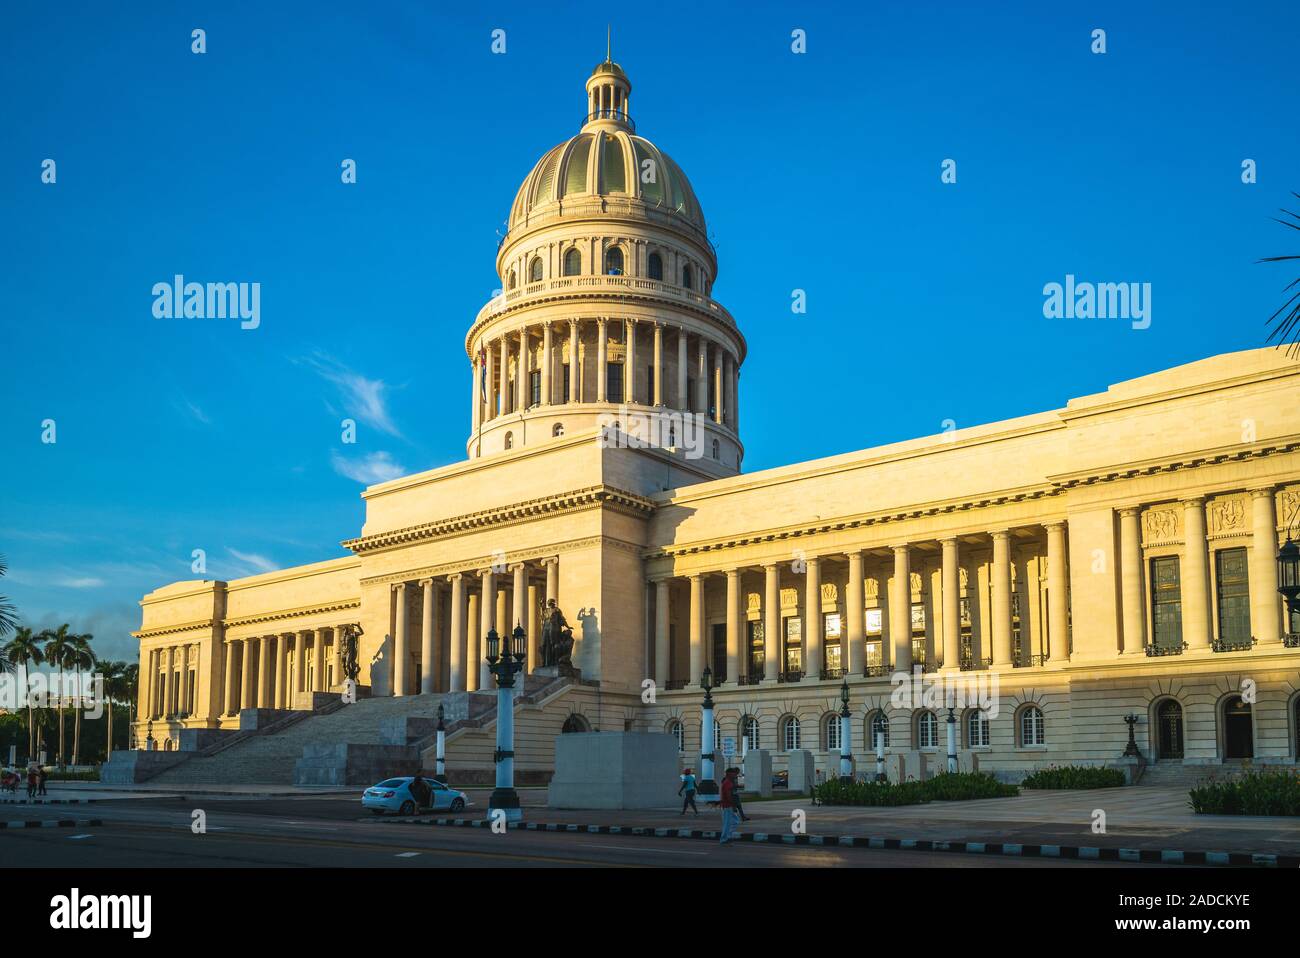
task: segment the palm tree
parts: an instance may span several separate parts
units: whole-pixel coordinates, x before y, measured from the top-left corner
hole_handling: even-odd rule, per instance
[[[58,738],[57,763],[61,768],[64,764],[65,723],[63,694],[64,690],[64,670],[69,664],[69,654],[72,648],[74,636],[69,633],[69,625],[65,623],[56,630],[46,630],[41,633],[41,638],[45,641],[44,650],[45,659],[49,664],[57,666],[59,674],[58,696],[57,700],[59,733]]]
[[[4,595],[0,595],[0,639],[7,635],[17,627],[17,618],[15,608]],[[0,555],[0,578],[7,573],[7,564],[4,557]]]
[[[1300,291],[1296,291],[1269,319],[1268,323],[1275,327],[1268,337],[1268,342],[1277,339],[1279,348],[1291,338],[1286,354],[1300,358]],[[1287,227],[1300,231],[1300,213],[1283,209],[1279,211],[1291,218],[1289,220],[1274,218],[1275,221]],[[1300,260],[1300,254],[1261,258],[1260,262],[1279,262]],[[1284,294],[1300,285],[1299,277],[1284,287]],[[1300,200],[1300,192],[1292,195]]]
[[[28,712],[29,742],[29,758],[36,756],[34,707],[30,693],[30,674],[32,665],[39,665],[44,659],[41,643],[41,637],[33,634],[30,628],[18,626],[15,636],[5,647],[6,656],[13,661],[22,663],[24,671],[24,689],[29,690],[26,695]]]
[[[90,646],[94,636],[88,633],[74,636],[68,655],[68,664],[74,671],[76,679],[76,697],[74,701],[74,737],[72,757],[72,763],[75,767],[79,761],[81,719],[84,706],[84,688],[83,675],[94,668],[97,660]]]
[[[119,661],[100,662],[98,671],[102,677],[104,698],[107,711],[107,720],[105,760],[109,759],[113,750],[113,703],[128,701],[131,691],[127,683],[128,667],[126,663]]]

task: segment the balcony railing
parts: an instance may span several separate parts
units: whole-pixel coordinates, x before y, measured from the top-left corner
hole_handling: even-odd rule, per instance
[[[1291,648],[1300,648],[1300,633],[1292,632],[1283,634],[1282,639],[1284,647]]]
[[[1014,668],[1035,667],[1040,667],[1048,660],[1049,656],[1045,654],[1036,654],[1029,656],[1027,660],[1018,657],[1013,660],[1012,664]]]
[[[689,679],[669,679],[664,687],[668,691],[684,689],[688,683]]]
[[[522,300],[553,295],[594,294],[619,295],[645,295],[682,303],[706,312],[727,327],[736,328],[735,320],[724,307],[699,291],[658,280],[622,275],[580,275],[558,277],[525,284],[505,291],[488,302],[476,316],[475,325]]]
[[[962,671],[985,670],[991,667],[992,663],[992,658],[987,658],[975,659],[968,655],[961,655],[959,662],[959,669]]]
[[[1227,652],[1246,651],[1250,649],[1257,643],[1257,639],[1253,635],[1248,639],[1235,641],[1216,639],[1212,644],[1212,650],[1217,653]]]
[[[613,109],[601,109],[587,114],[582,125],[598,120],[605,119],[615,120],[627,126],[630,132],[635,133],[635,123],[625,110]]]
[[[866,665],[863,670],[864,677],[873,678],[888,676],[888,666],[881,664],[875,665]]]
[[[763,677],[761,673],[753,674],[741,674],[737,680],[737,684],[741,686],[750,686],[759,684]]]
[[[778,673],[778,682],[785,683],[795,683],[800,682],[803,678],[805,673],[801,670],[795,670],[791,671],[786,671]]]
[[[1148,644],[1145,648],[1145,654],[1149,657],[1159,657],[1175,655],[1181,655],[1189,646],[1185,641],[1177,645],[1167,646],[1159,646],[1152,644]]]
[[[840,668],[824,669],[820,671],[819,676],[820,680],[828,680],[841,679],[847,674],[847,670]]]

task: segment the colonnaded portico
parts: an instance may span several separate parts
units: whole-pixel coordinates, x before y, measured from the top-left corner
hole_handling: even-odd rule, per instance
[[[962,760],[1011,778],[1047,762],[1114,762],[1127,744],[1126,714],[1139,715],[1138,744],[1150,761],[1201,764],[1240,761],[1295,763],[1300,745],[1300,627],[1278,593],[1277,550],[1300,531],[1300,366],[1268,348],[1216,356],[1114,384],[1050,410],[754,473],[742,473],[740,372],[749,347],[732,316],[713,296],[718,264],[698,200],[678,165],[638,133],[629,113],[630,80],[607,60],[586,81],[587,111],[578,133],[544,153],[519,189],[496,260],[501,289],[474,318],[463,342],[472,406],[465,461],[366,488],[364,525],[337,559],[230,581],[198,580],[168,584],[143,598],[141,700],[136,734],[175,748],[184,729],[229,733],[250,709],[319,713],[340,690],[340,630],[360,629],[358,681],[365,696],[411,700],[402,721],[426,722],[439,704],[454,705],[463,722],[448,739],[448,768],[479,769],[492,761],[484,638],[490,630],[526,629],[528,675],[515,719],[522,770],[544,772],[554,733],[588,728],[666,731],[678,737],[684,765],[733,738],[738,750],[769,749],[779,770],[801,749],[828,775],[838,767],[840,687],[849,685],[852,751],[860,765],[877,743],[919,772],[939,761],[945,707],[901,697],[900,673],[922,681],[976,679],[996,697],[960,711]],[[569,684],[537,678],[541,609],[554,598],[573,628],[576,678]],[[716,684],[717,743],[700,741],[700,683],[706,667]],[[653,442],[627,442],[612,421],[651,423]]]

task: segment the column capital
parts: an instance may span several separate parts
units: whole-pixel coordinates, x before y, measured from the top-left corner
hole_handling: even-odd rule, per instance
[[[911,544],[909,543],[898,543],[896,544],[892,544],[888,547],[896,554],[910,550]]]
[[[741,569],[729,569],[725,571],[725,573],[728,579],[738,579],[741,574]]]
[[[1009,540],[1011,531],[1010,528],[1002,528],[1000,529],[990,530],[989,534],[994,541],[1003,540]]]
[[[427,588],[433,584],[433,578],[427,577],[419,580],[419,585],[423,588]]]
[[[456,572],[458,573],[453,573],[446,576],[448,582],[453,583],[460,581],[463,577],[464,573]]]
[[[559,560],[559,556],[548,556],[541,560],[541,561],[544,566],[548,566],[554,564],[558,564]]]
[[[1203,506],[1207,498],[1205,494],[1196,494],[1182,497],[1177,500],[1186,508],[1190,508],[1196,506]]]
[[[954,535],[942,537],[938,540],[942,546],[950,543],[955,545],[958,544],[958,536]]]
[[[1276,486],[1272,484],[1266,484],[1268,485],[1249,487],[1248,490],[1253,498],[1272,498],[1276,492]]]
[[[1133,505],[1129,506],[1123,507],[1118,510],[1121,517],[1134,516],[1139,516],[1143,507],[1140,505]]]
[[[393,592],[400,591],[404,591],[406,587],[406,582],[397,582],[391,584],[391,588]]]

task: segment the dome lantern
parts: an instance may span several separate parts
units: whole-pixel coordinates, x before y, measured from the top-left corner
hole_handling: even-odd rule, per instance
[[[635,132],[635,125],[631,119],[629,103],[631,84],[621,67],[611,59],[607,39],[607,58],[595,67],[585,86],[587,97],[587,113],[582,130],[595,126],[606,127],[612,126]]]

